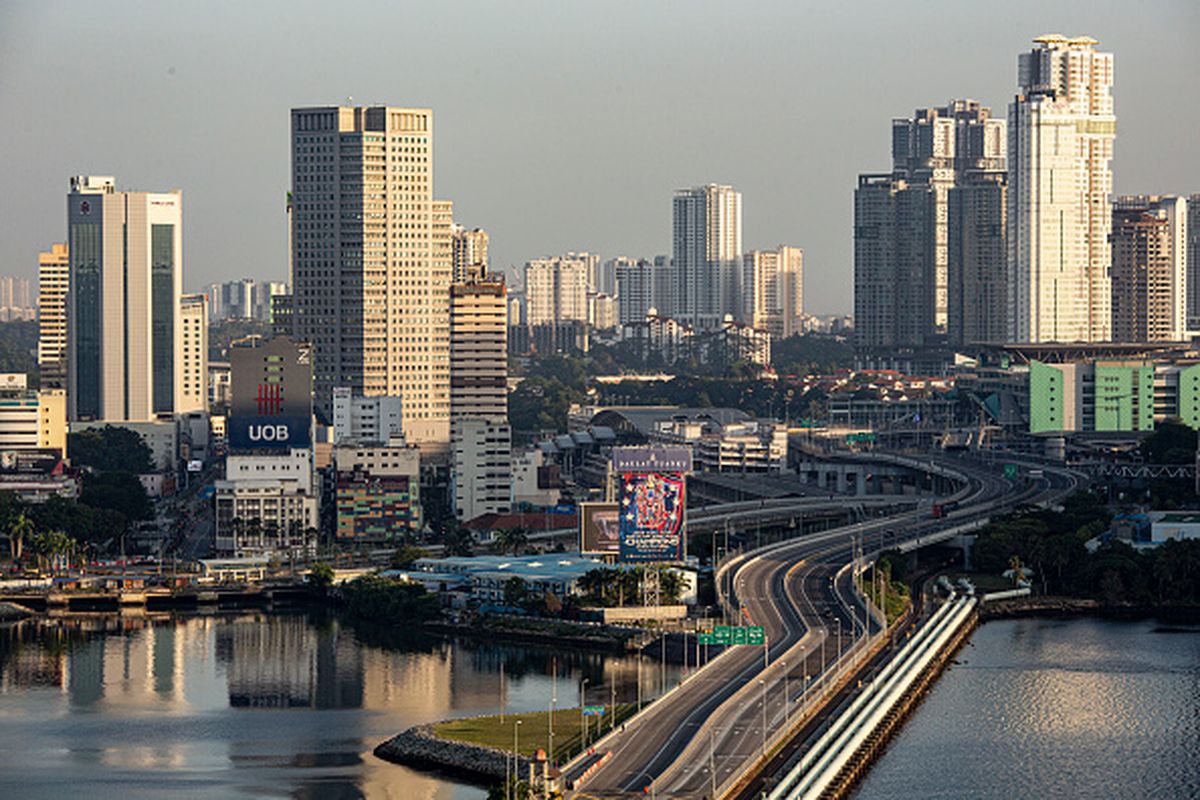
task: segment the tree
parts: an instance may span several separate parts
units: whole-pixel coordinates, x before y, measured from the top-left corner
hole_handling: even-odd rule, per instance
[[[682,595],[685,585],[683,577],[678,570],[662,567],[659,571],[659,581],[660,603],[665,604],[677,603]]]
[[[1143,459],[1149,464],[1191,464],[1195,461],[1197,446],[1197,433],[1177,419],[1170,419],[1157,424],[1153,433],[1142,441],[1140,448]]]
[[[20,513],[9,523],[8,532],[11,556],[14,561],[20,561],[22,554],[23,542],[33,536],[36,529],[34,523],[24,513]]]
[[[470,531],[460,525],[456,521],[450,520],[444,526],[442,532],[442,540],[446,555],[465,557],[473,556],[474,538]]]
[[[154,470],[151,450],[139,434],[129,428],[109,425],[68,434],[68,449],[73,465],[90,467],[97,471],[121,471],[144,475]]]
[[[56,566],[57,558],[75,550],[74,541],[62,531],[50,531],[36,534],[31,541],[31,548],[38,557],[39,568],[43,567],[48,564]]]
[[[311,585],[323,594],[327,593],[332,584],[334,579],[334,572],[332,568],[328,563],[322,562],[316,562],[310,569],[308,579]]]
[[[520,577],[515,576],[508,579],[505,583],[503,589],[504,601],[506,605],[513,606],[522,606],[528,598],[528,588],[526,582]]]
[[[406,569],[411,568],[418,559],[429,557],[428,551],[410,544],[404,544],[397,548],[392,557],[390,562],[390,566],[395,569]]]
[[[136,475],[127,471],[110,471],[96,473],[86,476],[80,498],[81,502],[94,508],[102,508],[120,512],[129,520],[145,520],[153,517],[153,506],[144,487]]]
[[[496,542],[502,553],[508,551],[515,555],[527,545],[528,539],[527,531],[522,527],[517,526],[499,530],[496,534]]]

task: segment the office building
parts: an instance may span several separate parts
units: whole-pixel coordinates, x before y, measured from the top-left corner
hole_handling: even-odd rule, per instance
[[[453,250],[449,204],[432,200],[432,114],[431,110],[375,106],[297,108],[292,111],[293,326],[296,337],[312,343],[314,387],[317,408],[326,419],[331,414],[334,388],[346,387],[363,396],[397,396],[402,398],[405,440],[433,451],[449,451],[449,308]]]
[[[892,120],[892,173],[860,175],[855,196],[855,341],[860,350],[934,346],[964,336],[962,331],[951,331],[952,283],[963,284],[965,272],[985,268],[980,265],[950,263],[949,194],[957,187],[999,181],[1005,166],[1005,122],[992,118],[990,109],[973,100],[959,99],[940,107],[917,109],[911,117]],[[980,212],[990,207],[980,203]],[[999,216],[991,224],[1001,224]]]
[[[333,424],[335,445],[347,445],[363,443],[384,443],[395,440],[403,440],[403,423],[402,398],[385,396],[364,397],[353,393],[347,386],[334,389]]]
[[[66,403],[65,392],[61,389],[29,389],[24,373],[0,373],[0,452],[55,449],[60,457],[66,456]]]
[[[1186,288],[1188,321],[1187,326],[1189,332],[1200,332],[1200,194],[1193,194],[1187,199],[1185,243],[1187,269]]]
[[[25,278],[7,276],[0,278],[0,321],[34,320],[37,315],[37,309],[30,281]]]
[[[513,480],[511,429],[505,417],[472,417],[454,420],[454,466],[452,480],[456,518],[470,520],[489,513],[501,514],[510,512]]]
[[[1114,205],[1111,236],[1112,254],[1111,280],[1112,340],[1118,342],[1181,341],[1185,337],[1187,324],[1186,301],[1187,261],[1186,244],[1187,202],[1180,197],[1124,196],[1117,198]]]
[[[1111,228],[1112,158],[1116,127],[1111,91],[1113,83],[1113,55],[1095,51],[1096,39],[1047,35],[1034,40],[1035,48],[1018,56],[1018,93],[1009,108],[1009,156],[1008,215],[1011,339],[1016,342],[1101,342],[1111,340]]]
[[[729,186],[710,184],[706,186],[677,190],[673,200],[673,231],[675,290],[674,317],[697,328],[711,329],[719,326],[727,313],[741,318],[741,268],[742,246],[741,194]]]
[[[39,279],[38,312],[39,325],[38,360],[41,388],[67,389],[67,369],[66,350],[68,337],[67,330],[67,303],[70,268],[68,251],[66,243],[54,243],[50,251],[39,254]]]
[[[187,294],[180,297],[181,360],[179,402],[175,412],[181,414],[197,411],[204,412],[208,411],[208,333],[207,300],[205,294]]]
[[[781,245],[774,251],[754,250],[743,255],[743,301],[742,320],[753,327],[768,331],[773,337],[783,338],[803,332],[803,251],[799,248]]]
[[[487,277],[489,266],[488,250],[489,238],[487,232],[479,228],[469,230],[457,225],[452,228],[452,280],[456,283],[471,280],[481,280]]]
[[[181,193],[118,192],[112,177],[75,176],[68,197],[69,260],[70,266],[68,305],[68,415],[71,420],[145,421],[162,414],[173,414],[181,406],[182,372],[180,301],[182,278],[181,235]]]

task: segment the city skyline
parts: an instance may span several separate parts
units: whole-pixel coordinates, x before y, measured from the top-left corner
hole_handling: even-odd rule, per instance
[[[1086,31],[1116,56],[1120,135],[1113,161],[1114,194],[1190,194],[1200,187],[1200,165],[1187,148],[1188,132],[1200,126],[1200,110],[1187,103],[1170,105],[1170,118],[1160,113],[1165,97],[1184,96],[1196,73],[1185,48],[1200,25],[1200,11],[1190,4],[1165,2],[1148,9],[1078,2],[1023,15],[1016,9],[939,8],[889,21],[887,8],[864,9],[838,18],[784,6],[726,9],[675,20],[663,6],[640,7],[624,21],[589,4],[533,15],[534,6],[479,7],[454,24],[471,41],[500,24],[513,48],[486,60],[458,47],[453,58],[429,49],[452,20],[433,10],[402,18],[412,38],[411,56],[360,54],[341,60],[338,46],[316,60],[287,49],[295,36],[336,34],[343,22],[303,12],[287,18],[288,34],[267,27],[271,6],[239,14],[240,35],[177,42],[169,31],[227,29],[230,13],[218,7],[210,20],[192,10],[131,6],[107,16],[79,7],[7,6],[0,14],[0,65],[9,79],[0,90],[5,107],[27,107],[49,92],[57,98],[35,126],[14,126],[2,133],[4,170],[26,199],[0,221],[0,273],[33,277],[37,253],[63,238],[58,198],[69,174],[120,174],[130,187],[182,188],[189,197],[189,224],[185,230],[188,289],[248,275],[260,280],[286,280],[288,151],[278,143],[286,133],[289,108],[325,102],[398,103],[431,107],[440,119],[434,195],[456,200],[456,222],[489,231],[492,266],[503,270],[548,254],[573,250],[646,259],[670,251],[670,196],[675,190],[710,182],[734,185],[746,197],[744,250],[791,242],[805,249],[811,312],[845,312],[850,306],[852,176],[888,155],[877,126],[918,106],[965,96],[996,109],[1006,108],[1014,93],[1013,58],[1041,33]],[[32,53],[85,30],[111,42],[86,74],[50,67]],[[943,42],[930,56],[913,57],[905,32],[936,20],[946,28],[970,26],[973,35]],[[871,70],[843,69],[837,82],[807,80],[839,54],[848,38],[873,55]],[[726,41],[719,67],[681,46],[660,46],[665,32],[673,29],[698,44]],[[117,112],[130,104],[155,108],[155,136]],[[714,105],[745,121],[737,136],[726,126],[704,125]],[[83,116],[108,135],[79,137],[71,121]],[[643,55],[637,59],[612,59],[614,36]],[[564,48],[570,57],[561,71],[542,68]],[[545,38],[551,51],[527,58],[520,55]],[[139,58],[127,59],[129,37],[138,37]],[[564,181],[575,187],[562,202]],[[789,36],[787,48],[769,46]]]

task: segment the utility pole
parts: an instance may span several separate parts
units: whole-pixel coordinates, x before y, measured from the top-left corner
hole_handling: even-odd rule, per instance
[[[557,661],[557,657],[552,657],[552,691],[550,703],[548,722],[548,749],[547,760],[553,764],[554,724],[554,715],[556,703]]]

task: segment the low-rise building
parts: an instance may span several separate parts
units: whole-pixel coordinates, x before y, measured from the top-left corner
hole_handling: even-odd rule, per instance
[[[337,525],[336,536],[339,542],[390,543],[419,531],[423,523],[419,485],[421,459],[419,448],[396,442],[392,444],[370,444],[354,446],[339,446],[335,448]]]
[[[80,482],[76,472],[68,468],[60,452],[55,449],[39,450],[20,449],[16,450],[0,450],[0,492],[10,492],[23,502],[38,503],[55,496],[70,499],[78,498],[80,490]]]
[[[26,376],[22,373],[0,373],[0,451],[53,449],[66,456],[66,402],[65,391],[60,389],[35,390],[27,388]]]

